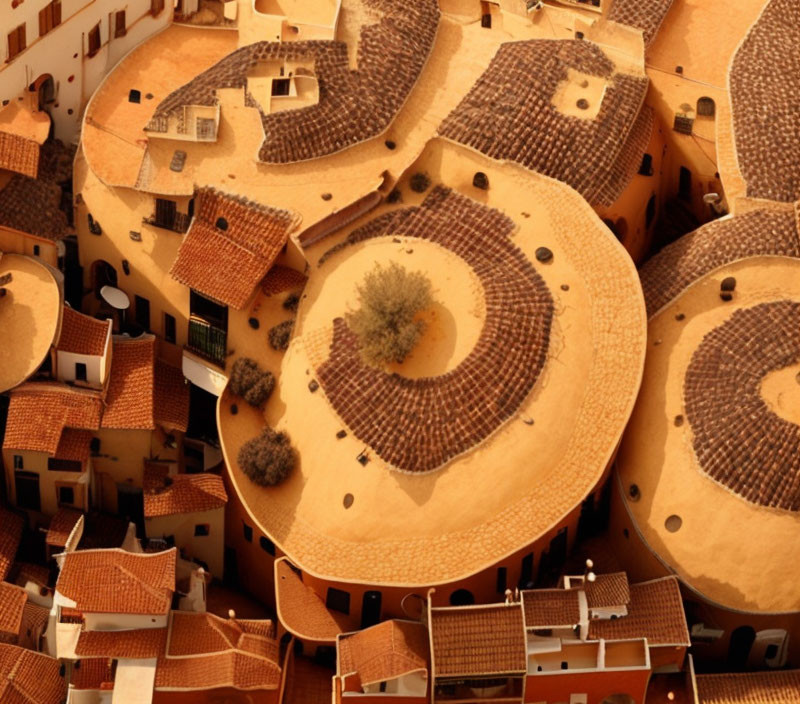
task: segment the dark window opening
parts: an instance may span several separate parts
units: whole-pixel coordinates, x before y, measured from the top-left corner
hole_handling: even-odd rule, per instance
[[[126,35],[126,14],[125,10],[121,10],[116,12],[115,17],[115,38],[119,38]],[[140,102],[138,100],[134,102]]]
[[[165,312],[164,317],[164,337],[167,342],[175,344],[176,340],[176,321],[175,317]]]
[[[243,536],[246,542],[252,542],[253,538],[253,528],[247,524],[243,522]]]
[[[682,200],[691,201],[692,179],[691,171],[685,167],[681,166],[680,168],[679,185],[679,196]]]
[[[149,300],[143,297],[136,295],[135,298],[135,321],[143,330],[148,331],[150,330],[150,304]]]
[[[97,54],[101,47],[101,35],[100,24],[99,22],[88,32],[88,50],[87,54],[90,58]]]
[[[8,34],[8,59],[9,61],[26,48],[26,25],[23,23],[17,27]]]
[[[331,587],[329,587],[326,596],[326,608],[350,615],[350,595],[348,592]]]
[[[290,87],[291,79],[287,78],[279,78],[277,79],[273,79],[271,92],[272,96],[290,96]]]
[[[704,116],[713,117],[715,114],[715,103],[713,99],[709,97],[701,97],[697,102],[697,109],[696,111],[698,116]]]
[[[769,644],[765,650],[765,660],[774,660],[778,656],[779,652],[779,646],[776,644]]]
[[[33,255],[35,256],[39,256],[40,254],[40,246],[38,245],[34,245],[33,248]]]
[[[72,487],[60,486],[62,487],[58,487],[58,502],[59,506],[66,504],[67,505],[74,505],[75,501],[74,490]]]
[[[475,603],[474,595],[469,590],[463,589],[458,589],[451,594],[449,600],[450,604],[454,606],[464,606],[471,605]]]
[[[75,377],[76,381],[87,381],[87,364],[78,362],[75,365]]]
[[[99,454],[101,445],[100,443],[100,439],[96,437],[93,437],[90,442],[90,450],[91,454],[95,456]]]
[[[48,459],[48,471],[55,471],[81,472],[83,468],[82,462],[77,460],[71,460],[52,457]]]
[[[37,511],[41,509],[41,503],[39,489],[39,478],[37,474],[32,472],[25,472],[17,471],[15,474],[15,484],[16,504],[20,508]]]
[[[507,567],[497,567],[496,587],[496,591],[501,594],[504,594],[507,588]]]
[[[262,550],[272,556],[275,556],[276,550],[274,543],[268,538],[263,536],[259,538],[259,544]]]
[[[638,173],[645,176],[652,176],[654,172],[653,169],[653,164],[652,155],[645,153],[642,158],[642,161],[639,168]]]
[[[382,595],[380,591],[369,590],[364,593],[362,600],[362,606],[361,629],[366,628],[378,624],[381,618]]]
[[[227,220],[223,217],[219,217],[216,221],[216,227],[219,229],[224,231],[228,229],[228,224]]]
[[[141,103],[141,92],[136,89],[131,89],[129,92],[129,96],[128,98],[129,102],[134,103]]]
[[[15,470],[20,470],[24,468],[23,465],[23,457],[20,455],[14,455],[13,458],[13,465]]]
[[[177,202],[167,199],[155,198],[155,217],[153,222],[156,226],[168,229],[174,229],[177,217]]]
[[[492,18],[491,13],[486,13],[481,15],[481,28],[492,28]]]
[[[521,565],[521,570],[519,582],[519,587],[525,589],[533,587],[533,577],[534,557],[534,553],[528,553],[523,557]]]
[[[207,524],[196,524],[194,530],[194,537],[204,537],[210,535],[210,526]]]

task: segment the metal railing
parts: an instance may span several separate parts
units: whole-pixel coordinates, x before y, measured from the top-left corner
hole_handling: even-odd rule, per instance
[[[224,368],[227,349],[226,345],[227,339],[226,331],[211,325],[203,319],[192,316],[189,321],[187,349],[204,359]]]

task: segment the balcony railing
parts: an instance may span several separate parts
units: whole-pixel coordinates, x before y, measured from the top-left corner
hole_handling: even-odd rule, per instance
[[[226,331],[213,326],[204,320],[193,316],[189,318],[188,339],[187,348],[193,353],[218,366],[224,368],[227,350],[226,341],[227,335]]]
[[[155,215],[142,219],[144,223],[150,225],[175,232],[182,234],[187,232],[192,218],[186,213],[177,212],[171,217],[158,217]]]

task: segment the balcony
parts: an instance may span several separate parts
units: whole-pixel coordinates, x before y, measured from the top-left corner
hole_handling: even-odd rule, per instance
[[[227,334],[225,330],[214,326],[201,318],[192,315],[189,320],[187,349],[201,358],[219,367],[224,369],[227,350]]]

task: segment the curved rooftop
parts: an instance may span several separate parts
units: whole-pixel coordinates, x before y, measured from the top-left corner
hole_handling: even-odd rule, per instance
[[[0,346],[0,391],[6,391],[18,385],[34,374],[44,361],[53,345],[60,326],[62,306],[62,296],[60,287],[49,268],[34,258],[13,254],[1,254],[0,259],[0,280],[9,275],[11,280],[1,285],[7,292],[0,300],[0,328],[3,332],[3,342]]]
[[[474,573],[533,542],[567,515],[597,485],[615,448],[638,387],[644,350],[644,314],[637,274],[623,249],[582,198],[567,186],[509,164],[500,164],[445,140],[434,140],[399,185],[400,203],[384,204],[331,240],[308,249],[309,261],[316,262],[335,244],[335,252],[311,268],[295,325],[294,337],[277,373],[277,387],[263,414],[240,403],[235,417],[230,409],[235,400],[226,390],[217,406],[221,439],[233,486],[255,523],[303,570],[333,579],[392,585],[428,585],[450,582]],[[400,367],[380,375],[379,384],[395,384],[404,401],[374,413],[379,428],[390,434],[418,417],[433,429],[425,441],[405,443],[431,464],[412,464],[410,455],[398,456],[353,415],[341,389],[347,386],[368,393],[374,379],[359,364],[339,366],[342,324],[334,322],[356,301],[356,286],[376,262],[393,262],[424,272],[431,280],[437,307],[418,350]],[[235,459],[242,444],[259,433],[265,422],[290,435],[300,460],[288,479],[278,487],[262,488],[245,479]],[[504,388],[493,387],[479,364],[472,372],[487,385],[474,399],[447,396],[454,417],[448,420],[446,404],[423,402],[418,382],[440,392],[484,346],[511,371]],[[408,176],[425,171],[433,184],[422,194],[410,189]],[[488,192],[469,185],[478,170],[489,177]],[[517,286],[534,286],[532,299],[520,307]],[[506,329],[524,325],[531,350]],[[466,437],[448,446],[448,438],[463,428]],[[463,246],[463,230],[471,233],[470,247]],[[525,203],[524,210],[501,206],[509,203]],[[520,358],[532,367],[520,373]],[[438,471],[409,472],[421,467]]]

